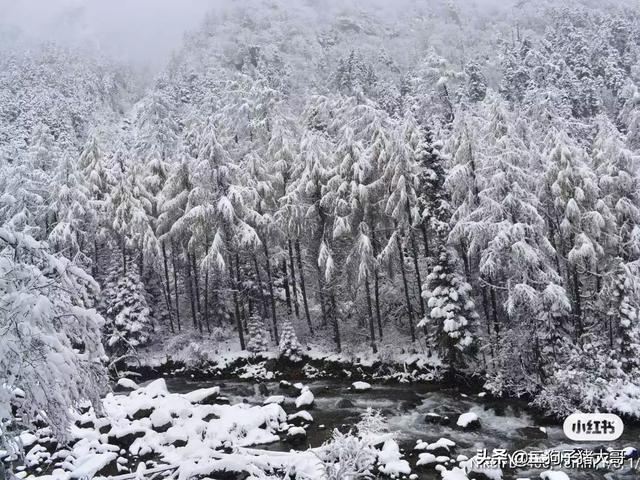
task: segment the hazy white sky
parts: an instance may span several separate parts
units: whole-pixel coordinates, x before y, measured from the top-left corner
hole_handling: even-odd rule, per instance
[[[21,37],[34,41],[52,40],[96,47],[105,53],[154,67],[164,62],[175,47],[180,45],[184,32],[197,27],[209,9],[219,4],[219,0],[0,0],[0,26],[21,32]]]

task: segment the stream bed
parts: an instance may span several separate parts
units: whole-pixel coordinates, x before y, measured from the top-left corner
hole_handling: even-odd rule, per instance
[[[369,407],[380,411],[386,418],[413,471],[419,479],[441,479],[440,473],[431,469],[414,469],[418,453],[412,450],[418,440],[434,442],[443,437],[457,443],[452,458],[461,453],[471,458],[481,449],[530,450],[554,449],[559,450],[640,447],[640,426],[626,426],[622,437],[614,442],[602,443],[575,443],[566,438],[560,425],[537,425],[534,417],[521,401],[487,399],[477,395],[466,395],[455,389],[443,389],[436,385],[420,384],[372,384],[372,390],[360,392],[351,391],[349,383],[332,380],[304,381],[315,396],[314,407],[310,411],[315,421],[307,428],[307,447],[318,447],[331,437],[333,429],[348,430],[359,421],[361,415]],[[268,395],[285,395],[286,400],[282,407],[289,413],[295,412],[295,392],[280,389],[278,382],[265,382],[261,388],[253,381],[197,381],[177,377],[165,379],[170,392],[180,393],[220,385],[222,394],[228,398],[231,404],[243,402],[260,406]],[[457,414],[469,412],[477,413],[481,426],[477,431],[463,431],[455,425],[455,417],[451,426],[425,422],[426,413]],[[611,472],[600,470],[566,470],[571,480],[610,480],[640,478],[640,473],[631,471],[627,465],[623,470]],[[540,470],[505,471],[503,479],[539,478]],[[293,447],[282,441],[258,447],[264,449],[288,451]],[[544,433],[538,427],[544,427]]]

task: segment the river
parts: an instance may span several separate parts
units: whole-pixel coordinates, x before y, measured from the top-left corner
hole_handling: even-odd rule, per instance
[[[350,384],[333,380],[304,381],[315,395],[315,405],[311,412],[315,421],[307,430],[308,447],[317,447],[329,438],[334,428],[347,430],[359,420],[361,414],[369,407],[380,410],[384,415],[418,478],[432,480],[441,478],[437,471],[414,469],[416,457],[413,448],[417,440],[433,442],[444,436],[456,443],[455,455],[462,454],[471,457],[480,449],[504,448],[508,450],[533,449],[554,449],[561,450],[578,448],[591,449],[602,446],[617,449],[640,446],[640,426],[627,426],[621,438],[614,442],[603,443],[578,443],[568,440],[564,435],[561,425],[539,425],[524,402],[509,400],[494,400],[474,395],[466,395],[455,389],[443,389],[435,385],[419,384],[373,384],[371,390],[357,393],[350,390]],[[265,395],[260,392],[256,383],[247,381],[194,381],[183,378],[166,378],[169,391],[180,393],[217,385],[221,386],[222,393],[232,404],[242,402],[259,405],[263,403]],[[424,418],[428,412],[447,413],[463,413],[470,411],[477,413],[482,427],[476,431],[461,431],[458,427],[427,423]],[[638,473],[577,470],[569,470],[570,480],[611,480],[640,478]],[[539,471],[505,471],[505,478],[539,478]],[[265,385],[271,395],[283,394],[295,397],[294,393],[281,390],[277,382],[266,382]],[[546,438],[531,438],[534,430],[524,431],[519,429],[543,426],[546,430]],[[274,450],[290,450],[291,446],[284,441],[259,447]],[[338,402],[344,398],[348,399],[353,405],[346,408],[337,408]],[[295,408],[290,400],[283,405],[288,414],[294,412]]]

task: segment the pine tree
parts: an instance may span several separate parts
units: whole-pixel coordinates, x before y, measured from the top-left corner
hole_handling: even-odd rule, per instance
[[[118,361],[129,355],[135,355],[137,348],[144,346],[149,342],[152,329],[151,311],[146,299],[145,288],[136,269],[130,269],[124,272],[118,268],[113,268],[106,279],[102,294],[101,310],[106,320],[104,331],[104,342],[113,362]]]
[[[267,340],[264,335],[264,326],[261,318],[257,315],[252,315],[247,322],[248,338],[246,346],[247,351],[257,354],[267,352],[269,347]]]
[[[279,348],[280,356],[290,361],[295,362],[302,360],[302,347],[299,342],[294,328],[288,320],[281,321],[281,333],[279,343]]]
[[[432,267],[423,287],[422,294],[427,303],[427,315],[418,323],[418,327],[431,326],[430,331],[434,332],[435,341],[443,358],[447,360],[450,373],[467,365],[475,354],[475,344],[473,330],[478,317],[475,311],[475,306],[471,296],[471,287],[455,270],[454,260],[449,252],[443,247],[438,247],[439,254]]]

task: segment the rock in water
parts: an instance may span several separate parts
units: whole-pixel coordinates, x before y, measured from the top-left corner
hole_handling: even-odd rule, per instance
[[[517,430],[518,433],[527,439],[546,439],[547,437],[546,429],[542,427],[535,427],[532,426],[528,427],[524,427]]]
[[[349,399],[343,398],[339,400],[336,405],[336,408],[353,408],[355,405]]]
[[[300,445],[306,441],[306,430],[301,427],[291,427],[287,432],[286,436],[286,440],[290,443],[294,445]]]
[[[438,414],[434,412],[428,412],[425,417],[425,423],[441,425],[450,425],[451,421],[450,417]]]
[[[314,396],[308,387],[303,387],[300,394],[297,398],[295,402],[296,408],[301,409],[299,408],[305,407],[312,408],[314,401]]]
[[[360,381],[357,381],[352,383],[352,390],[357,391],[366,391],[371,390],[372,386],[369,383]]]
[[[478,417],[476,413],[471,412],[467,412],[459,416],[458,421],[457,419],[456,425],[466,431],[475,430],[480,429],[480,422]]]

